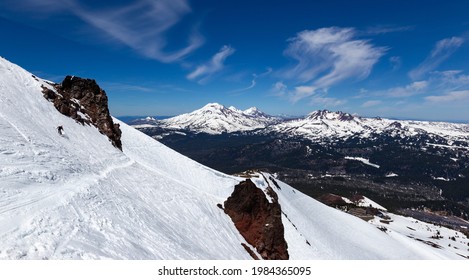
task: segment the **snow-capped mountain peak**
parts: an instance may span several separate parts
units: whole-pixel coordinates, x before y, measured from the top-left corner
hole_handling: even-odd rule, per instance
[[[343,111],[332,112],[328,110],[316,110],[307,115],[306,119],[315,120],[333,120],[346,121],[350,121],[355,119],[355,118],[352,114],[341,112]]]
[[[238,113],[242,113],[244,112],[239,109],[233,106],[229,106],[231,107],[228,107],[228,109]]]
[[[251,107],[247,109],[242,112],[246,114],[247,115],[253,115],[260,114],[264,114],[264,113],[260,111],[257,107]]]
[[[458,141],[469,142],[469,125],[465,124],[461,124],[440,122],[416,121],[402,120],[395,120],[383,118],[366,118],[339,111],[333,112],[326,110],[317,110],[302,118],[283,122],[267,128],[268,132],[272,132],[281,133],[287,136],[299,136],[311,139],[329,139],[333,138],[340,139],[345,139],[351,137],[367,138],[386,133],[393,137],[412,137],[420,135],[426,135],[432,137],[441,137],[451,142]]]
[[[181,129],[190,130],[196,132],[202,132],[212,134],[228,133],[240,131],[248,131],[266,127],[268,125],[274,123],[276,119],[267,115],[256,109],[251,108],[245,111],[242,111],[233,106],[227,107],[217,103],[209,103],[203,107],[190,113],[184,114],[168,119],[162,121],[164,127],[170,129]]]
[[[211,111],[224,110],[228,109],[223,105],[218,103],[209,103],[207,104],[198,110],[207,111]]]

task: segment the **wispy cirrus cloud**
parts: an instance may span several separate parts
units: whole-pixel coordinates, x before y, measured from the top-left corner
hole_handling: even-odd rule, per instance
[[[435,71],[430,74],[431,76],[429,80],[434,84],[434,87],[441,91],[454,91],[469,88],[469,75],[464,74],[462,70],[448,70],[446,71]]]
[[[299,33],[293,38],[289,39],[289,44],[284,54],[296,61],[296,65],[288,69],[284,70],[281,74],[284,78],[296,80],[303,84],[290,91],[291,101],[296,102],[304,98],[315,95],[318,91],[323,92],[332,86],[349,79],[364,79],[369,75],[373,67],[386,52],[388,48],[374,46],[369,40],[357,39],[357,31],[353,28],[328,27],[315,30],[306,30]]]
[[[244,88],[238,89],[231,91],[231,93],[241,93],[249,90],[255,87],[257,83],[257,79],[268,75],[273,72],[272,68],[268,67],[266,71],[260,74],[255,74],[257,73],[252,74],[252,79],[249,86],[248,86]]]
[[[157,60],[161,62],[168,63],[180,60],[204,44],[204,39],[195,27],[188,36],[186,45],[178,50],[169,48],[166,33],[179,22],[186,15],[190,13],[191,9],[187,0],[140,0],[115,4],[115,2],[109,2],[108,8],[91,8],[82,1],[78,0],[43,0],[39,1],[31,0],[15,0],[13,5],[8,5],[9,10],[28,10],[37,14],[68,13],[79,19],[88,27],[94,30],[93,34],[103,39],[117,41],[129,47],[143,56]],[[11,0],[5,1],[13,3]]]
[[[187,79],[192,80],[197,80],[198,83],[203,84],[210,79],[212,75],[223,70],[225,60],[235,52],[235,49],[229,46],[225,45],[207,62],[203,64],[198,66],[195,70],[187,75]]]
[[[276,96],[287,98],[294,103],[301,99],[308,97],[309,99],[309,104],[312,105],[322,107],[334,107],[342,105],[348,102],[345,100],[327,96],[327,89],[320,89],[315,87],[309,86],[297,86],[293,89],[289,89],[285,83],[279,81],[275,83],[272,87],[271,92]]]
[[[382,104],[382,101],[378,100],[371,100],[364,102],[361,106],[361,107],[366,108],[372,107]]]
[[[385,25],[375,25],[377,26],[373,26],[366,28],[364,31],[360,32],[366,35],[377,35],[390,33],[399,32],[409,31],[414,29],[416,27],[412,26],[405,26]]]
[[[347,100],[330,97],[315,95],[314,97],[313,95],[310,101],[310,105],[320,106],[321,107],[328,108],[335,107],[343,105],[347,103]]]
[[[272,85],[270,92],[274,96],[282,97],[286,95],[288,91],[288,87],[283,81],[279,81]]]
[[[469,90],[463,90],[459,91],[452,91],[442,95],[434,95],[425,97],[425,100],[430,102],[437,103],[444,102],[442,103],[457,102],[465,101],[469,102]]]
[[[440,64],[450,57],[464,42],[464,39],[460,37],[451,37],[438,41],[435,45],[431,52],[419,66],[412,70],[408,73],[410,78],[414,80],[420,79],[430,72],[437,68]]]
[[[391,88],[381,92],[381,95],[383,95],[387,97],[399,98],[412,96],[420,94],[423,94],[428,87],[429,83],[428,81],[417,81],[409,84],[405,86]]]
[[[191,90],[185,89],[175,85],[169,84],[162,84],[151,82],[146,82],[142,84],[138,83],[117,82],[109,81],[104,81],[99,84],[107,91],[114,92],[137,93],[163,93],[172,92],[170,93],[179,92],[192,92]]]
[[[61,11],[65,8],[62,5],[68,6],[74,0],[44,0],[40,1],[32,0],[4,0],[0,4],[4,4],[4,8],[12,11],[19,12],[17,11],[24,12],[29,12],[37,11],[32,15],[39,15],[45,13],[49,13]]]
[[[105,90],[116,91],[123,91],[142,92],[146,92],[150,93],[155,91],[155,88],[153,87],[144,86],[135,84],[124,83],[118,82],[103,82],[101,83],[100,83]]]
[[[255,87],[257,83],[256,81],[256,77],[257,78],[255,74],[253,74],[253,77],[249,86],[242,88],[230,91],[230,93],[241,93],[249,90]]]
[[[392,67],[392,70],[395,71],[399,69],[401,67],[402,63],[402,59],[398,56],[393,56],[389,58],[389,61]]]
[[[434,71],[430,73],[428,79],[419,81],[415,81],[403,86],[398,86],[374,91],[363,89],[354,97],[357,98],[377,98],[375,97],[391,99],[405,99],[418,96],[427,101],[437,100],[441,97],[441,101],[459,96],[458,94],[452,95],[442,95],[441,93],[445,93],[453,92],[460,93],[468,90],[469,86],[469,76],[464,74],[461,70],[450,70],[446,71]]]

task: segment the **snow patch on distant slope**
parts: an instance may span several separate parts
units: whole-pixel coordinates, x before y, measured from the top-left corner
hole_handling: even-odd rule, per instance
[[[361,157],[354,157],[346,156],[345,159],[352,160],[360,161],[361,162],[365,164],[376,168],[380,168],[380,166],[376,164],[371,163],[369,160],[370,159],[366,159]]]
[[[364,196],[363,197],[363,198],[357,201],[356,205],[362,207],[371,207],[380,210],[387,211],[387,209],[370,199]]]
[[[386,215],[391,219],[383,221],[380,217],[376,217],[368,222],[384,230],[391,237],[402,242],[408,246],[417,250],[427,250],[427,254],[438,254],[445,255],[449,258],[464,258],[469,255],[467,249],[468,239],[464,234],[448,228],[427,223],[408,217],[387,213]],[[423,245],[428,248],[417,248]]]

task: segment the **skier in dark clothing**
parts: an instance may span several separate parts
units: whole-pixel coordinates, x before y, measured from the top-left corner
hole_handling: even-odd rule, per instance
[[[57,128],[59,135],[60,135],[64,134],[62,133],[63,129],[63,126],[61,125],[57,127]]]

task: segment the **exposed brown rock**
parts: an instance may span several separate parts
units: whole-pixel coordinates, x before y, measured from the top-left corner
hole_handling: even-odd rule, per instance
[[[338,206],[343,206],[347,205],[347,202],[340,196],[333,194],[328,193],[321,195],[318,199],[319,201],[329,206],[335,207]]]
[[[349,199],[355,203],[358,203],[359,201],[364,199],[364,196],[357,194],[354,195]]]
[[[288,246],[284,237],[284,229],[281,218],[282,211],[278,201],[278,196],[272,188],[268,187],[267,192],[272,200],[271,204],[267,198],[266,194],[253,183],[250,179],[247,179],[236,186],[231,196],[225,201],[224,205],[225,213],[230,216],[236,227],[245,240],[254,247],[263,259],[274,260],[285,260],[289,258],[288,251]]]
[[[57,110],[63,114],[72,118],[82,124],[95,125],[102,134],[106,135],[114,146],[122,150],[121,135],[121,131],[118,124],[114,124],[108,108],[108,99],[106,93],[97,84],[95,80],[87,79],[71,76],[67,76],[62,83],[53,85],[56,91],[43,87],[44,97],[53,103]]]

